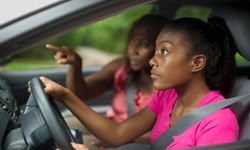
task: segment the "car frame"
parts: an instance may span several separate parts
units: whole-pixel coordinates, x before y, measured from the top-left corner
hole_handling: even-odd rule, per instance
[[[129,8],[148,3],[154,3],[157,9],[152,13],[158,13],[172,19],[175,14],[177,9],[184,5],[194,5],[213,8],[222,4],[229,3],[236,3],[250,4],[249,0],[242,1],[232,0],[221,0],[219,1],[207,0],[161,0],[94,0],[90,1],[76,0],[63,0],[37,10],[6,23],[0,26],[0,58],[3,59],[7,58],[7,59],[44,39],[62,34],[84,25],[87,25],[102,19],[113,15],[123,11]],[[44,75],[65,86],[66,68],[54,68],[52,69],[33,70],[21,71],[6,71],[4,70],[0,71],[0,77],[8,83],[12,90],[16,98],[18,98],[19,104],[25,104],[28,99],[29,95],[27,92],[27,83],[34,77]],[[243,141],[216,146],[202,147],[193,149],[250,149],[250,144],[249,139],[244,139]],[[93,107],[102,114],[101,108],[106,107],[112,94],[112,90],[104,95],[98,100],[93,102],[88,102],[89,105]],[[250,67],[249,63],[237,65],[237,77],[250,77]],[[101,67],[94,67],[92,68],[87,68],[83,70],[87,74],[93,73],[101,69]],[[66,110],[61,105],[61,111]],[[249,88],[248,86],[243,88]]]

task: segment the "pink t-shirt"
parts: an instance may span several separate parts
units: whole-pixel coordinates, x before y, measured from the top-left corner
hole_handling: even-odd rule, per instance
[[[126,90],[127,74],[125,65],[122,65],[120,69],[117,70],[114,77],[114,88],[115,92],[113,97],[111,106],[113,106],[107,112],[107,117],[115,121],[116,122],[120,122],[128,118],[128,116]],[[144,93],[141,90],[137,89],[136,89],[134,98],[135,106],[135,112],[137,112],[141,110],[146,107],[151,99],[152,99],[153,93],[152,94]]]
[[[165,150],[173,150],[193,147],[200,146],[217,144],[237,141],[238,139],[239,127],[235,115],[230,108],[227,108],[216,111],[198,122],[179,135],[173,137],[173,141]],[[170,124],[170,116],[175,102],[177,97],[177,92],[173,89],[165,90],[157,92],[148,106],[152,111],[156,114],[157,118],[156,122],[151,133],[151,142],[154,142],[163,132],[169,128]],[[225,99],[218,91],[210,91],[200,102],[197,108],[208,104],[217,101]]]

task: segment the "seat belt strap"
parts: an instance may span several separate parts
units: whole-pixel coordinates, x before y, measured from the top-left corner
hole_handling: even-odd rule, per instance
[[[134,100],[136,88],[135,90],[135,84],[133,82],[131,75],[130,76],[128,72],[128,75],[126,85],[126,94],[127,102],[128,116],[130,116],[134,114],[135,112],[135,104]]]
[[[239,96],[235,97],[219,101],[215,102],[212,103],[199,108],[189,113],[184,116],[179,120],[171,127],[159,136],[154,143],[153,142],[149,150],[163,150],[171,143],[173,136],[178,135],[180,134],[205,117],[214,112],[218,110],[229,106],[235,103],[244,99],[245,101],[247,98],[247,101],[250,100],[250,94],[245,94],[247,95]]]

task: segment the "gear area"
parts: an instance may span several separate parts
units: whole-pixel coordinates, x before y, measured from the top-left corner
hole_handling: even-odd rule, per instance
[[[20,125],[18,119],[20,112],[17,102],[12,93],[11,89],[7,83],[6,82],[6,81],[0,78],[0,121],[1,119],[0,128],[0,140],[1,146],[3,145],[3,142],[8,133],[14,129],[19,127]],[[2,147],[1,148],[0,149],[2,149]]]

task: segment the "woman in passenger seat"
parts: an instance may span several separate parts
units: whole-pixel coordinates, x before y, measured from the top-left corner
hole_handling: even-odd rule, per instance
[[[152,85],[152,81],[150,77],[150,71],[151,67],[148,63],[153,56],[155,51],[155,41],[160,31],[166,23],[166,19],[164,17],[157,15],[149,14],[143,16],[134,22],[128,34],[128,38],[126,51],[127,55],[124,57],[116,59],[107,64],[101,71],[83,78],[82,71],[82,61],[80,57],[68,48],[64,47],[56,47],[52,45],[45,45],[48,49],[56,51],[55,58],[58,64],[69,64],[66,83],[68,88],[76,94],[80,99],[85,100],[96,98],[108,90],[114,89],[114,95],[112,101],[112,106],[107,113],[107,117],[116,122],[121,122],[128,118],[129,115],[127,105],[128,99],[127,94],[128,86],[125,85],[129,82],[136,88],[129,94],[133,95],[131,102],[135,105],[130,110],[135,113],[146,107],[151,99],[154,92]],[[72,120],[72,118],[67,118],[67,120],[71,125],[77,120]],[[149,135],[145,137],[144,136],[149,143]],[[129,77],[132,81],[127,81]]]
[[[151,72],[151,76],[154,88],[158,90],[146,108],[121,123],[115,123],[91,110],[84,102],[68,89],[44,77],[40,77],[45,86],[45,91],[56,99],[60,99],[92,133],[105,142],[113,146],[121,145],[132,141],[143,134],[151,130],[151,142],[154,142],[163,132],[176,123],[181,118],[188,113],[198,108],[214,102],[224,100],[222,94],[228,91],[232,87],[235,76],[235,62],[234,57],[235,53],[233,43],[228,30],[218,18],[212,18],[208,24],[198,19],[190,18],[181,18],[167,24],[165,28],[159,34],[156,41],[156,51],[154,56],[149,62],[152,67]],[[173,137],[173,139],[166,149],[171,150],[224,143],[233,142],[238,140],[239,127],[235,115],[230,108],[224,108],[209,115],[196,123],[182,133]]]

